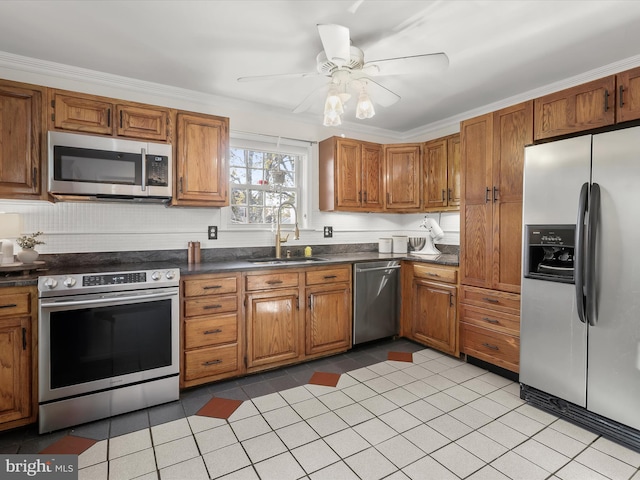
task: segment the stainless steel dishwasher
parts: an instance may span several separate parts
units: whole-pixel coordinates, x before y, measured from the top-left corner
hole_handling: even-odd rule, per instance
[[[400,293],[399,279],[400,261],[375,261],[354,264],[354,304],[353,345],[399,334],[399,315]]]

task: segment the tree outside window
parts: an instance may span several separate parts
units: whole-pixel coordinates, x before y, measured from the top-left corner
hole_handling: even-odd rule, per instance
[[[230,152],[230,181],[231,197],[230,202],[231,210],[230,221],[234,224],[257,225],[266,225],[276,223],[277,209],[282,202],[291,202],[298,207],[298,182],[296,168],[302,159],[300,155],[284,153],[276,153],[254,149],[231,147]],[[284,208],[281,213],[281,222],[285,224],[292,224],[295,220],[295,215],[292,209]]]

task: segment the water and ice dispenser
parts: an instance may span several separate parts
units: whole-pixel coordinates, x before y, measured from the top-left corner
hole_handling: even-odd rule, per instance
[[[525,245],[524,252],[524,277],[566,283],[574,283],[575,226],[576,225],[525,225],[524,238]]]

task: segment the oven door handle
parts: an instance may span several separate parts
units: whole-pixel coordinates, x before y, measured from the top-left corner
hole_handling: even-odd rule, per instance
[[[163,293],[155,293],[136,296],[122,296],[104,297],[97,299],[90,299],[66,301],[50,302],[41,302],[41,307],[45,308],[48,307],[73,306],[119,303],[125,301],[136,300],[151,299],[164,298],[162,297],[168,298],[176,295],[176,293],[161,292]]]

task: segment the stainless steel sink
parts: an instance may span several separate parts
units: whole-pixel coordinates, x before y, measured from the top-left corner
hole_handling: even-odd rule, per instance
[[[271,265],[276,264],[308,263],[312,263],[317,262],[326,261],[326,259],[318,257],[286,257],[282,258],[268,257],[267,258],[249,259],[248,261],[253,264]]]

